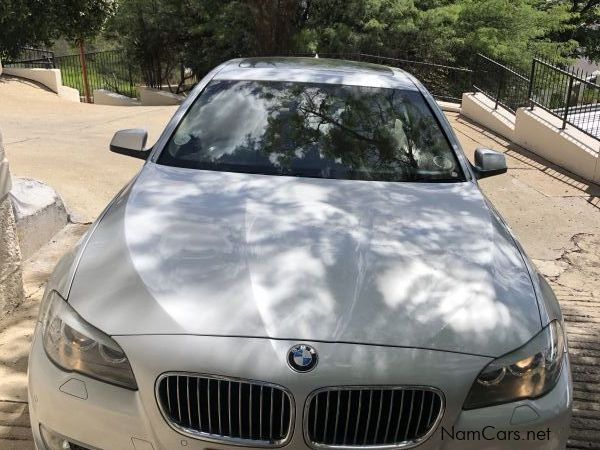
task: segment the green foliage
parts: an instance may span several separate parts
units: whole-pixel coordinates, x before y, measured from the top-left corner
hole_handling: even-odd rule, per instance
[[[186,81],[177,65],[182,61],[194,74],[202,75],[217,64],[234,57],[288,52],[297,33],[305,10],[300,1],[292,0],[121,0],[116,14],[109,22],[109,29],[114,38],[123,44],[132,57],[142,65],[146,83],[150,85],[177,84],[178,91]]]
[[[122,43],[131,58],[141,65],[146,84],[153,86],[159,86],[168,79],[171,72],[175,70],[177,64],[181,57],[185,43],[186,35],[183,31],[183,22],[189,15],[190,11],[186,11],[187,16],[181,16],[183,2],[175,1],[169,2],[158,0],[131,0],[120,2],[116,14],[108,21],[108,30],[112,33],[114,38]]]
[[[144,66],[149,83],[164,83],[176,78],[178,61],[184,61],[186,67],[201,75],[220,61],[243,55],[267,55],[300,52],[340,53],[361,52],[410,59],[433,61],[452,61],[467,66],[475,53],[480,52],[518,67],[525,67],[533,55],[559,60],[580,54],[600,60],[600,0],[2,0],[0,4],[0,53],[15,53],[17,48],[24,45],[46,44],[60,35],[72,42],[92,39],[103,30],[106,18],[110,18],[108,36],[125,47],[133,58]]]
[[[579,56],[583,56],[595,61],[600,61],[600,0],[548,0],[548,5],[562,7],[567,10],[568,14],[563,27],[555,31],[550,37],[555,40],[560,41],[568,41],[577,42],[578,44],[574,53]]]
[[[113,14],[115,6],[114,0],[53,0],[54,7],[56,12],[56,25],[59,33],[69,41],[80,42],[93,38],[100,33],[107,18]]]
[[[15,56],[19,53],[20,48],[27,45],[46,44],[57,34],[52,24],[52,18],[54,11],[51,4],[46,0],[0,0],[0,57]]]
[[[107,17],[112,14],[115,4],[113,0],[0,0],[0,56],[17,56],[21,47],[28,46],[50,45],[51,41],[62,35],[73,41],[78,41],[93,38],[101,31]]]
[[[466,0],[463,5],[456,24],[458,30],[455,42],[456,52],[461,59],[467,59],[469,55],[479,52],[483,53],[495,59],[523,68],[529,67],[533,55],[551,56],[556,59],[568,54],[572,47],[567,43],[553,42],[545,38],[550,33],[559,28],[568,16],[564,8],[560,5],[546,10],[539,9],[536,0]]]
[[[598,8],[587,8],[588,3],[600,3],[600,0],[412,0],[119,0],[117,14],[110,22],[111,36],[124,45],[134,60],[143,65],[147,82],[157,84],[172,80],[177,84],[185,82],[177,62],[183,62],[186,68],[200,76],[220,62],[233,57],[297,53],[341,53],[360,52],[407,59],[446,62],[467,66],[478,51],[525,70],[534,54],[561,61],[576,54],[582,42],[588,42],[588,49],[600,48],[599,41],[588,34],[584,37],[573,30],[575,22],[585,16],[590,24],[597,20]]]
[[[481,52],[516,66],[525,67],[534,55],[552,56],[555,60],[571,54],[576,46],[576,42],[569,40],[550,40],[548,36],[565,27],[565,23],[571,18],[571,14],[563,4],[550,5],[540,0],[428,0],[424,1],[402,0],[318,0],[313,3],[312,14],[298,41],[307,51],[336,52],[359,51],[409,59],[436,61],[454,61],[464,65],[469,64],[474,54]]]
[[[311,3],[311,11],[300,42],[310,47],[302,50],[316,50],[327,53],[350,52],[383,53],[390,54],[390,50],[397,55],[398,51],[410,47],[409,40],[413,34],[417,32],[416,24],[419,13],[412,0],[319,0]]]

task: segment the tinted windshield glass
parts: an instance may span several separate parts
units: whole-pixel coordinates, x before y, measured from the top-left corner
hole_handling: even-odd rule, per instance
[[[191,107],[158,160],[159,164],[210,170],[326,178],[395,181],[458,181],[464,178],[455,156],[437,122],[419,92],[369,87],[288,82],[246,81],[212,81]]]

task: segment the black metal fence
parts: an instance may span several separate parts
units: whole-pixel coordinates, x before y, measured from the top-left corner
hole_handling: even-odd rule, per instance
[[[566,70],[540,59],[534,59],[531,74],[531,85],[530,98],[531,104],[540,107],[561,119],[563,129],[568,124],[600,140],[600,85],[592,82],[590,77],[581,72],[572,70]]]
[[[529,88],[530,82],[528,77],[520,73],[515,69],[497,62],[479,53],[476,58],[473,79],[473,88],[491,98],[495,103],[495,109],[499,105],[514,113],[520,107],[528,105]]]
[[[495,109],[499,105],[515,113],[519,107],[532,106],[538,106],[562,120],[563,130],[568,124],[595,138],[600,140],[600,87],[597,83],[598,80],[579,71],[561,68],[557,65],[537,58],[533,60],[529,77],[519,73],[514,69],[481,55],[477,55],[477,62],[474,70],[473,85],[474,90],[482,93],[495,102]]]
[[[366,54],[361,54],[361,57],[366,61],[387,65],[400,68],[410,73],[420,80],[436,99],[451,101],[461,101],[463,93],[468,91],[472,83],[473,70],[467,68],[443,64],[386,57]]]
[[[32,48],[28,47],[24,47],[17,58],[12,58],[3,62],[4,66],[8,67],[25,68],[53,68],[54,53],[50,51]]]
[[[338,53],[334,54],[319,54],[323,57],[377,63],[400,68],[414,74],[437,99],[460,102],[463,93],[470,90],[472,83],[473,70],[467,68],[421,61],[402,59],[362,53]],[[144,77],[137,65],[133,65],[122,50],[85,53],[90,89],[91,93],[96,89],[105,89],[132,97],[137,95],[136,86],[142,82]],[[79,90],[81,96],[85,92],[80,55],[56,56],[52,53],[41,50],[26,49],[17,61],[9,62],[5,65],[12,67],[36,67],[57,68],[61,70],[63,84]],[[186,90],[199,81],[199,77],[189,74],[182,65],[165,76],[166,82],[175,86],[178,92]],[[293,54],[297,56],[315,56],[314,52],[309,54]]]
[[[95,89],[106,89],[113,92],[131,97],[137,97],[137,86],[141,80],[138,69],[129,60],[124,51],[117,50],[94,52],[85,54],[89,86],[92,94]],[[80,56],[76,55],[54,57],[54,67],[61,70],[63,84],[79,90],[82,95],[85,91]]]
[[[90,95],[96,89],[105,89],[131,97],[137,97],[137,85],[141,83],[140,71],[129,60],[123,50],[111,50],[107,51],[85,53]],[[85,91],[81,59],[79,55],[56,56],[52,51],[29,48],[23,48],[18,58],[3,62],[5,67],[26,68],[53,68],[60,69],[63,85],[77,89],[80,93],[82,100],[85,101],[84,93]]]
[[[496,107],[501,106],[515,113],[519,107],[538,106],[561,119],[563,129],[568,124],[600,140],[600,86],[598,80],[579,72],[565,69],[541,59],[534,59],[529,76],[480,54],[476,56],[473,69],[429,62],[409,60],[362,53],[338,53],[334,54],[320,54],[320,57],[344,59],[383,64],[403,69],[415,75],[437,99],[461,102],[462,93],[474,90],[482,93],[494,101]],[[131,62],[124,51],[120,50],[85,53],[90,91],[105,89],[131,97],[137,97],[137,85],[141,84],[144,78],[139,67]],[[61,70],[63,84],[79,90],[82,95],[85,91],[80,55],[56,56],[51,51],[29,48],[24,48],[19,58],[4,63],[8,67],[39,68],[57,68]],[[181,64],[177,69],[168,73],[166,79],[169,84],[174,83],[178,92],[183,88],[187,89],[199,80],[194,74],[189,74]],[[315,54],[295,54],[295,56],[315,56]]]
[[[342,59],[380,64],[396,67],[409,72],[421,81],[436,99],[454,102],[460,102],[463,94],[471,89],[472,82],[473,70],[468,68],[436,63],[395,58],[363,53],[318,53],[319,57],[325,58]],[[314,57],[315,53],[296,53],[291,56],[305,56]]]

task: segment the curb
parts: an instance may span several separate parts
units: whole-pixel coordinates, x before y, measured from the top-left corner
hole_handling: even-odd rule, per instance
[[[67,225],[69,217],[63,202],[57,192],[49,186],[36,180],[15,177],[10,195],[12,202],[21,252],[23,260],[27,259],[43,246],[50,241],[53,236]]]

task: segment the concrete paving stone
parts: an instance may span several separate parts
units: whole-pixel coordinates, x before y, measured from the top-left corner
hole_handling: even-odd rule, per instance
[[[600,196],[600,187],[592,184],[587,184],[579,180],[564,176],[553,171],[543,172],[545,171],[526,169],[528,170],[515,170],[511,172],[511,176],[515,177],[544,195],[552,197],[567,197],[574,196],[586,198],[590,195],[596,196]]]
[[[5,450],[35,450],[35,446],[32,440],[16,440],[8,439],[10,440],[0,438],[0,449]]]
[[[8,426],[9,425],[24,427],[30,427],[30,424],[28,416],[28,407],[27,403],[21,403],[6,401],[0,401],[0,425]]]
[[[10,426],[0,425],[0,439],[4,440],[25,441],[32,441],[32,437],[31,430],[30,426],[18,426],[11,424]],[[4,450],[4,447],[0,447],[1,448]]]

